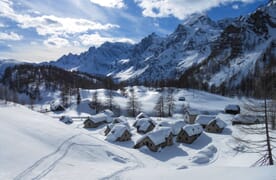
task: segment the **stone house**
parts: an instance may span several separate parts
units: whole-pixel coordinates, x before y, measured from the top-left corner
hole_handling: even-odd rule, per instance
[[[138,133],[140,133],[144,134],[151,131],[155,128],[156,124],[151,118],[143,118],[136,120],[134,124],[133,125],[137,130]]]
[[[216,118],[212,120],[206,125],[205,130],[206,132],[215,133],[222,133],[223,129],[226,127],[226,123],[222,120],[220,118],[216,117]]]
[[[136,143],[134,147],[135,149],[140,148],[144,146],[147,146],[150,151],[156,152],[161,148],[163,148],[167,146],[171,146],[173,143],[173,135],[171,131],[171,128],[167,127],[162,127],[154,131],[148,133],[141,137]]]
[[[127,141],[131,140],[131,137],[132,135],[130,131],[129,127],[125,126],[127,125],[122,124],[118,123],[120,124],[115,124],[107,135],[106,140],[111,141]]]
[[[179,142],[191,144],[192,143],[202,134],[203,130],[202,126],[198,124],[195,124],[191,125],[187,125],[182,128],[177,136],[176,141]]]

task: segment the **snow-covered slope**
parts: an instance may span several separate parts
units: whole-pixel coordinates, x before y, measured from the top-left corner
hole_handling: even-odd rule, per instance
[[[234,177],[251,180],[274,180],[276,176],[275,167],[249,168],[256,160],[260,158],[260,154],[256,153],[248,153],[236,150],[243,147],[233,139],[232,135],[241,135],[238,129],[231,125],[231,121],[232,115],[220,114],[218,116],[228,124],[222,134],[216,134],[203,132],[199,138],[192,144],[185,144],[174,142],[173,146],[167,147],[156,153],[150,151],[146,148],[137,149],[133,149],[133,144],[142,136],[137,133],[135,128],[131,126],[132,140],[127,142],[110,142],[105,140],[104,131],[104,126],[94,129],[83,129],[82,121],[76,120],[70,125],[65,124],[52,116],[59,116],[63,115],[76,116],[80,115],[87,116],[87,99],[91,98],[91,94],[94,90],[89,91],[82,90],[83,101],[80,106],[74,105],[63,113],[54,114],[52,113],[40,114],[20,105],[5,103],[0,100],[0,157],[1,161],[0,166],[0,179],[13,179],[17,180],[34,179],[136,179],[144,178],[149,179],[178,179],[189,178],[197,180],[205,179],[207,176],[215,180],[220,180],[222,176],[226,179],[230,179]],[[192,108],[210,112],[218,112],[228,103],[239,103],[239,99],[233,99],[198,91],[175,90],[175,94],[176,98],[184,95]],[[139,100],[142,102],[143,110],[147,110],[151,109],[158,98],[159,92],[142,87],[134,87],[135,91]],[[165,118],[163,119],[152,117],[158,124],[164,121],[172,123],[177,119],[177,115],[172,118]],[[125,102],[126,98],[117,93],[113,101],[120,102]],[[100,95],[100,99],[104,101],[104,94],[105,90],[98,90]],[[129,124],[133,124],[136,119],[127,117],[126,120]],[[180,101],[176,103],[177,108],[183,107]],[[256,138],[254,134],[251,138]]]
[[[0,179],[15,179],[17,180],[34,179],[96,179],[103,178],[117,171],[124,169],[138,168],[140,165],[134,156],[125,150],[108,143],[98,138],[88,131],[80,129],[76,127],[68,126],[56,119],[51,118],[32,111],[20,105],[5,105],[1,102],[0,113],[1,117],[0,122],[0,129],[1,133],[0,140]]]
[[[218,87],[225,83],[229,87],[234,87],[240,85],[244,79],[255,74],[257,68],[260,73],[264,72],[267,65],[275,68],[275,63],[269,64],[275,60],[276,34],[276,4],[271,2],[268,4],[245,16],[233,19],[226,19],[216,22],[212,20],[204,14],[193,14],[181,23],[174,32],[166,37],[161,37],[153,33],[143,39],[138,43],[134,45],[119,43],[106,43],[98,48],[91,48],[86,52],[78,56],[70,54],[61,58],[52,64],[71,70],[78,70],[94,74],[98,74],[106,76],[111,76],[118,81],[139,82],[152,82],[164,80],[176,80],[180,79],[187,82],[184,86],[195,81],[209,87]]]

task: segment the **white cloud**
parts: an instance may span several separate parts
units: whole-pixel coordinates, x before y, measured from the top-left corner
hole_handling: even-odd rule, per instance
[[[111,24],[102,24],[84,19],[64,18],[57,17],[53,16],[44,16],[32,17],[28,15],[19,15],[16,20],[21,24],[18,25],[22,28],[35,28],[38,34],[41,35],[66,35],[71,34],[82,33],[86,32],[90,30],[107,30],[113,28],[118,28],[119,26]]]
[[[91,2],[99,5],[104,7],[117,8],[122,8],[126,7],[126,6],[123,1],[124,0],[90,0]]]
[[[12,32],[8,33],[4,33],[0,32],[0,40],[5,40],[18,41],[23,39],[23,36],[20,35],[16,33]]]
[[[98,33],[94,33],[96,34],[85,34],[79,37],[81,43],[85,46],[95,46],[97,47],[101,45],[106,42],[123,42],[134,43],[134,41],[130,39],[126,38],[110,37],[103,37]]]
[[[58,37],[50,37],[50,38],[46,40],[43,42],[45,46],[46,45],[48,47],[60,48],[62,47],[69,46],[69,41],[66,39]]]
[[[143,14],[144,16],[153,17],[164,17],[173,16],[179,19],[184,19],[187,15],[206,11],[214,7],[218,7],[219,6],[227,3],[238,2],[248,3],[256,1],[257,0],[193,0],[195,1],[189,0],[135,0],[135,1],[143,10]]]
[[[2,23],[0,22],[0,28],[7,27]]]
[[[235,4],[231,7],[236,10],[239,9],[239,5]]]
[[[85,19],[67,18],[59,17],[51,15],[38,15],[32,16],[29,14],[22,14],[17,12],[12,9],[12,2],[7,0],[2,0],[0,3],[0,15],[8,18],[18,23],[18,26],[22,28],[35,28],[39,35],[46,35],[57,36],[59,35],[64,36],[79,33],[84,33],[90,30],[107,30],[113,28],[118,28],[118,25],[110,24],[103,24]]]
[[[70,46],[66,46],[61,48],[50,47],[46,46],[40,46],[29,44],[20,44],[12,47],[12,51],[0,52],[0,58],[3,59],[15,59],[23,61],[32,62],[43,62],[53,60],[55,60],[65,54],[69,54],[67,53],[70,52],[74,54],[78,54],[87,50],[87,48],[81,47]],[[24,51],[21,50],[24,49]]]

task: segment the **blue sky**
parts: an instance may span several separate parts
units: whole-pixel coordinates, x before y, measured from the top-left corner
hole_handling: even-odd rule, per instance
[[[173,32],[177,25],[180,23],[192,13],[205,13],[213,19],[217,20],[230,17],[235,17],[246,14],[253,11],[259,6],[267,2],[267,0],[0,0],[0,59],[9,58],[34,62],[55,60],[64,54],[73,53],[79,53],[85,51],[91,46],[99,46],[106,41],[136,43],[149,34],[155,32],[161,36],[165,36]]]

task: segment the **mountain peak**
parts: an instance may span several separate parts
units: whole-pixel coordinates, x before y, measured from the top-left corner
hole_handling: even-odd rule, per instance
[[[193,27],[197,26],[208,25],[214,26],[217,24],[209,18],[206,14],[202,13],[195,13],[193,14],[192,14],[185,19],[182,24],[186,26],[189,26]]]

